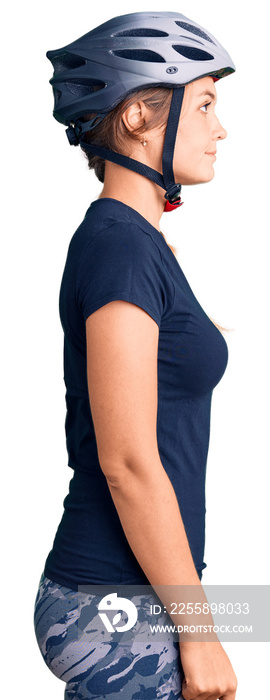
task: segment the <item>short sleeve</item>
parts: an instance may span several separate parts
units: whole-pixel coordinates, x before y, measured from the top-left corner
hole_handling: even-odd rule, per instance
[[[160,326],[164,308],[166,292],[164,275],[165,273],[159,248],[149,233],[145,232],[136,225],[123,222],[115,223],[105,229],[98,231],[88,242],[82,253],[78,264],[76,288],[76,299],[85,321],[90,314],[110,301],[122,299],[134,303],[146,311],[154,320]]]

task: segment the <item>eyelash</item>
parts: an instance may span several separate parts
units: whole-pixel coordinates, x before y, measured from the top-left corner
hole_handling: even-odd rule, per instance
[[[206,104],[201,107],[200,109],[203,109],[203,107],[207,107],[211,105],[211,102],[210,102]],[[207,114],[207,112],[203,112],[206,114]]]

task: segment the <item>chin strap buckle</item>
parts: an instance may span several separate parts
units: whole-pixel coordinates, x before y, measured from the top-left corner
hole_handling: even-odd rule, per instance
[[[167,201],[164,208],[164,212],[168,212],[176,210],[178,207],[184,204],[184,202],[181,202],[181,197],[173,204],[171,204],[171,203]]]
[[[181,184],[179,183],[177,184],[175,184],[168,189],[164,195],[167,200],[172,204],[174,203],[176,199],[182,199],[180,198],[181,188]]]
[[[77,125],[73,125],[75,126],[70,125],[66,130],[66,134],[70,144],[76,146],[80,144],[81,129],[82,128]]]
[[[185,202],[181,202],[181,198],[180,194],[181,190],[181,184],[177,183],[167,190],[164,196],[168,200],[165,205],[164,210],[164,212],[173,211],[184,203]]]

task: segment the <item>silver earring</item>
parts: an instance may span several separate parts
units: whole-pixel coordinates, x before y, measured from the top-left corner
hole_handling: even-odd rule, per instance
[[[141,140],[142,145],[144,146],[148,143],[147,142],[146,140]]]

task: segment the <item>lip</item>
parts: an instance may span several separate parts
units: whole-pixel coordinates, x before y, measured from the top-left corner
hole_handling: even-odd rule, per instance
[[[216,152],[207,152],[206,155],[210,155],[214,157],[215,159],[216,157]]]

